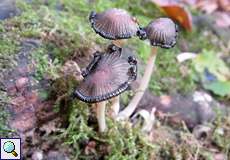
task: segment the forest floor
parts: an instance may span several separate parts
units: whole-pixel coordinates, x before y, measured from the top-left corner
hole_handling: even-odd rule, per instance
[[[196,22],[191,33],[180,28],[177,46],[169,50],[159,49],[155,69],[149,87],[135,112],[143,109],[150,112],[154,106],[157,110],[155,115],[156,119],[150,132],[142,132],[142,118],[122,123],[110,119],[109,106],[107,115],[108,131],[104,133],[99,133],[94,109],[85,103],[70,98],[79,81],[78,65],[81,69],[86,67],[95,51],[103,51],[111,42],[102,38],[94,32],[89,23],[88,18],[90,11],[94,10],[98,12],[111,8],[124,8],[137,18],[140,24],[147,25],[152,19],[165,16],[159,8],[151,1],[131,0],[119,0],[115,1],[99,0],[91,1],[61,0],[44,1],[22,0],[3,0],[0,4],[0,118],[0,137],[22,137],[22,147],[23,159],[31,159],[35,160],[42,159],[77,159],[88,160],[105,159],[116,160],[183,159],[228,160],[230,156],[230,93],[230,36],[226,36],[230,31],[214,27],[209,15],[203,14],[196,10],[191,11]],[[123,49],[124,53],[137,56],[139,67],[139,75],[136,82],[132,85],[132,89],[138,85],[151,49],[148,43],[134,38],[128,40]],[[196,54],[196,58],[179,63],[177,58],[180,54],[190,52]],[[121,95],[121,107],[125,107],[133,95],[132,90]]]

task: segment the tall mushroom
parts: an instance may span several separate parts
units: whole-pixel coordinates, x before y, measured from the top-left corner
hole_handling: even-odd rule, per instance
[[[121,47],[124,43],[123,39],[127,39],[137,35],[137,31],[139,30],[139,26],[136,20],[131,16],[124,10],[115,8],[113,8],[105,11],[101,13],[97,13],[93,11],[91,13],[89,17],[89,20],[94,31],[101,36],[106,39],[112,40],[112,43],[119,47]],[[119,96],[117,96],[112,99],[112,106],[111,106],[115,114],[115,116],[118,112],[120,107],[119,102]]]
[[[167,18],[159,18],[155,20],[150,22],[146,27],[138,31],[138,36],[143,40],[148,39],[153,47],[152,48],[150,56],[148,60],[144,74],[139,87],[135,95],[132,99],[129,104],[124,110],[119,113],[118,118],[119,119],[125,119],[127,118],[133,113],[142,97],[143,97],[144,93],[148,86],[149,82],[151,78],[151,75],[153,71],[155,61],[157,53],[157,49],[156,46],[160,46],[159,47],[168,49],[174,47],[176,43],[177,32],[178,32],[177,26],[171,19]]]
[[[97,116],[99,127],[99,132],[104,132],[106,129],[105,114],[106,100],[111,98],[117,96],[129,88],[130,83],[136,79],[136,60],[131,56],[126,59],[121,56],[121,49],[116,50],[111,50],[107,53],[102,53],[96,52],[92,61],[86,68],[82,73],[83,78],[84,77],[83,81],[79,84],[78,88],[75,90],[74,95],[81,100],[88,103],[94,103],[97,109]]]

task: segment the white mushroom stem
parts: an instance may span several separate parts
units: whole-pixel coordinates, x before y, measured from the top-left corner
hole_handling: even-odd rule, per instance
[[[156,57],[157,53],[157,48],[155,47],[153,47],[151,53],[151,54],[148,60],[145,70],[144,74],[139,87],[134,96],[127,107],[122,111],[119,114],[117,118],[119,120],[128,119],[126,118],[130,117],[137,107],[147,88],[153,71]]]
[[[120,100],[119,96],[117,96],[111,99],[111,106],[112,112],[113,110],[112,117],[114,118],[118,115],[120,107],[120,102],[119,98]]]
[[[120,100],[119,95],[117,96],[113,98],[112,97],[111,104],[111,108],[113,112],[113,117],[116,117],[117,116],[120,109]],[[123,46],[125,41],[123,40],[113,40],[112,43],[117,46],[120,47],[122,47]]]
[[[95,104],[96,110],[96,114],[99,127],[99,132],[105,132],[107,128],[106,124],[105,113],[106,101],[103,101]]]

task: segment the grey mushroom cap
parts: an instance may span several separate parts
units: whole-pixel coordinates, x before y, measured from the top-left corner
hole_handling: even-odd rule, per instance
[[[82,74],[84,79],[79,85],[75,91],[74,96],[83,101],[89,103],[94,103],[106,100],[116,96],[127,90],[129,87],[130,83],[136,79],[137,73],[136,74],[137,66],[136,61],[134,57],[130,57],[126,60],[122,55],[120,49],[118,50],[104,53],[96,52],[92,61],[85,70]]]
[[[101,36],[107,39],[115,40],[120,39],[127,39],[132,37],[136,35],[138,30],[139,30],[139,26],[136,21],[134,17],[130,16],[126,11],[122,9],[112,8],[113,9],[109,9],[101,13],[97,13],[93,11],[91,13],[89,17],[89,20],[93,29],[97,33]]]
[[[158,46],[164,48],[170,48],[174,47],[176,43],[176,39],[178,34],[178,28],[176,24],[169,18],[159,18],[155,20],[150,22],[147,27],[144,28],[139,31],[138,34],[140,38],[141,39],[145,39],[147,38],[150,42],[152,46]]]

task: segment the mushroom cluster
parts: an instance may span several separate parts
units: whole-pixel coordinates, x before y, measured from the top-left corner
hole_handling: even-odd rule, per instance
[[[118,119],[124,119],[130,117],[130,116],[136,108],[139,102],[143,96],[144,92],[148,86],[154,66],[156,55],[156,47],[169,48],[173,47],[176,43],[177,31],[177,26],[170,18],[159,18],[151,22],[144,28],[140,27],[135,18],[128,14],[129,13],[122,9],[113,8],[100,13],[91,12],[89,19],[91,26],[97,34],[106,39],[112,40],[112,43],[105,52],[95,52],[93,59],[83,72],[82,70],[82,75],[84,78],[74,93],[75,97],[85,102],[93,104],[97,110],[97,116],[100,132],[104,132],[106,130],[105,111],[106,101],[110,99],[112,103],[111,107],[114,112],[114,116]],[[118,114],[120,109],[119,100],[119,95],[128,89],[131,83],[136,80],[137,74],[137,61],[132,55],[125,59],[122,53],[122,48],[125,39],[129,39],[135,36],[139,37],[142,40],[149,40],[152,47],[152,51],[147,64],[144,75],[138,90],[144,91],[142,92],[137,92],[126,108]]]

